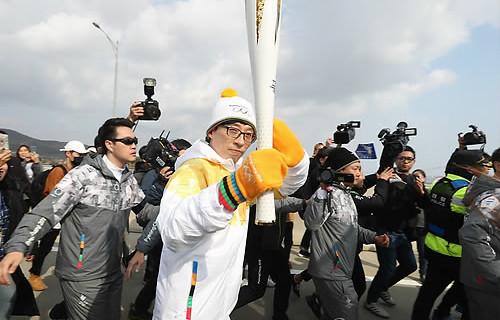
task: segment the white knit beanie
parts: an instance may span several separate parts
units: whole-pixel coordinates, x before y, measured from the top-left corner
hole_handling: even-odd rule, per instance
[[[249,125],[256,131],[256,122],[255,113],[252,105],[246,100],[238,96],[237,91],[231,88],[227,88],[221,92],[220,98],[215,107],[212,116],[209,127],[206,132],[207,133],[220,124],[227,121],[240,121]]]

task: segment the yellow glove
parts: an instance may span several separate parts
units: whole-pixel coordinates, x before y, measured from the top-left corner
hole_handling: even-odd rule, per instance
[[[231,211],[235,210],[240,203],[246,201],[252,201],[266,191],[278,188],[282,185],[284,177],[286,176],[288,169],[284,156],[279,151],[272,149],[265,149],[252,152],[244,161],[241,167],[234,173],[223,178],[219,185],[219,202],[227,209]]]
[[[284,156],[288,167],[294,167],[300,163],[304,156],[304,150],[299,140],[286,123],[281,120],[275,118],[273,125],[273,148],[281,152]]]

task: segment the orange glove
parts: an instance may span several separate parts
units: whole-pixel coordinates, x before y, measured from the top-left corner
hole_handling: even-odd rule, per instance
[[[279,151],[272,149],[265,149],[252,152],[244,161],[241,167],[234,173],[223,178],[219,185],[219,202],[227,209],[231,211],[235,210],[239,204],[245,201],[252,201],[266,191],[280,187],[288,171],[288,168],[284,157]]]
[[[286,123],[276,118],[275,117],[273,125],[273,148],[281,152],[284,156],[288,167],[294,167],[300,163],[304,156],[304,150],[299,140]]]

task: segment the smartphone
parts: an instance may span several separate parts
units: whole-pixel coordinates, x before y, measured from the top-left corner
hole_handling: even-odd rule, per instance
[[[9,146],[8,135],[6,134],[1,134],[0,132],[0,150],[5,149],[10,149]]]

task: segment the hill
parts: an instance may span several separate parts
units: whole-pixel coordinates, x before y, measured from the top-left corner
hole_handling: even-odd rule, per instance
[[[15,152],[20,145],[24,144],[30,146],[31,149],[39,154],[43,162],[48,161],[53,161],[62,159],[64,156],[60,150],[65,144],[65,142],[56,141],[50,140],[42,140],[31,137],[11,129],[1,128],[0,129],[8,133],[9,137],[9,145],[11,150]]]

